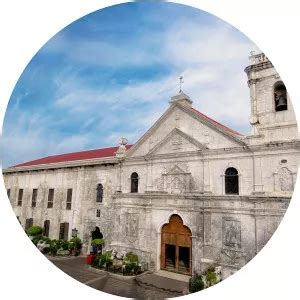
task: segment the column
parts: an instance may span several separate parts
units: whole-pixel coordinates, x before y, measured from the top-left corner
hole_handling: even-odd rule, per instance
[[[253,194],[264,194],[263,188],[262,177],[262,176],[261,157],[254,156],[253,159]]]
[[[151,191],[153,190],[152,179],[152,166],[153,164],[151,160],[147,160],[147,174],[146,187],[146,191]]]
[[[204,160],[203,163],[203,192],[206,193],[211,193],[210,175],[210,167],[209,160]]]
[[[119,161],[118,168],[118,180],[117,189],[116,193],[117,192],[121,193],[122,191],[122,163],[123,162]]]

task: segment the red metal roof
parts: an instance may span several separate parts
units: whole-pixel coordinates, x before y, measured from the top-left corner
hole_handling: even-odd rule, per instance
[[[58,155],[49,156],[42,158],[19,164],[14,166],[15,167],[31,166],[45,164],[59,163],[64,162],[82,160],[101,158],[109,157],[113,157],[118,149],[120,147],[108,147],[110,148],[105,148],[85,151],[70,153],[69,153]],[[126,145],[126,149],[130,149],[133,145]]]
[[[202,113],[191,107],[192,111],[193,111],[198,115],[202,117],[208,121],[208,122],[212,123],[216,126],[230,133],[236,135],[241,136],[243,135],[234,130],[218,122]]]

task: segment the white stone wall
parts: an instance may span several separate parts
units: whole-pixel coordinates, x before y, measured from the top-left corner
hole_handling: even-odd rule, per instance
[[[230,135],[191,113],[188,101],[183,105],[175,101],[157,123],[127,152],[125,159],[98,160],[86,162],[36,168],[9,169],[4,171],[4,177],[6,188],[11,190],[10,199],[13,209],[24,227],[26,218],[33,218],[35,225],[43,226],[44,220],[50,220],[50,238],[58,238],[60,222],[69,222],[69,239],[73,228],[77,228],[79,237],[83,239],[85,253],[88,251],[91,231],[98,225],[106,241],[106,249],[113,248],[135,252],[155,270],[160,268],[160,229],[169,219],[172,214],[178,214],[192,232],[192,249],[193,271],[198,271],[214,262],[223,265],[226,277],[246,263],[264,246],[278,226],[288,205],[296,180],[299,152],[299,142],[295,117],[289,98],[288,111],[278,112],[274,111],[273,85],[279,78],[277,72],[270,65],[250,72],[251,115],[257,117],[260,123],[253,125],[252,135],[239,138]],[[239,175],[239,195],[225,195],[225,170],[230,167],[236,168]],[[131,175],[134,171],[138,174],[139,182],[138,193],[131,193]],[[104,186],[103,203],[96,203],[96,188],[99,183]],[[49,187],[54,189],[54,207],[48,210],[47,205]],[[66,210],[67,189],[73,189],[71,210]],[[32,188],[38,189],[37,204],[36,208],[31,207]],[[24,188],[22,207],[17,205],[18,189]],[[234,230],[234,242],[228,242],[229,230]],[[98,208],[101,213],[100,217],[95,216]]]

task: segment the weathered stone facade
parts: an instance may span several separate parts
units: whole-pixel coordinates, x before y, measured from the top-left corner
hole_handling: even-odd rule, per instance
[[[79,237],[83,239],[85,252],[89,250],[90,234],[95,226],[99,227],[106,241],[106,248],[136,252],[153,270],[161,268],[161,230],[173,214],[179,215],[192,234],[191,265],[194,273],[215,262],[223,266],[223,275],[226,277],[240,268],[255,256],[267,242],[278,226],[288,206],[296,180],[299,150],[299,140],[295,115],[288,94],[286,110],[276,111],[274,95],[274,86],[281,80],[270,61],[262,54],[250,56],[251,64],[246,69],[250,91],[252,133],[248,136],[242,136],[196,111],[192,107],[192,102],[187,95],[181,93],[171,99],[169,108],[135,145],[126,151],[124,138],[116,155],[111,157],[15,167],[4,170],[5,185],[10,191],[9,198],[16,214],[23,226],[27,218],[32,218],[34,224],[43,226],[44,220],[50,220],[50,237],[59,238],[60,223],[69,222],[69,238],[72,228],[77,228]],[[228,168],[237,171],[236,192],[228,192],[226,185]],[[138,193],[131,193],[131,177],[134,172],[138,174]],[[53,204],[53,208],[47,208],[49,188],[55,189]],[[70,210],[66,210],[67,189],[72,189],[72,205]],[[103,202],[96,202],[98,183],[103,185]],[[38,189],[36,207],[32,207],[32,189]],[[19,189],[23,189],[22,205],[18,205],[18,197]]]

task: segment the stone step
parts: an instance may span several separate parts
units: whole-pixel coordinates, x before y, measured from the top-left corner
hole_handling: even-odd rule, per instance
[[[188,292],[188,282],[174,279],[169,277],[159,275],[155,273],[149,273],[147,274],[138,276],[135,280],[141,286],[145,287],[156,288],[156,289],[178,295],[178,296],[187,294]]]

